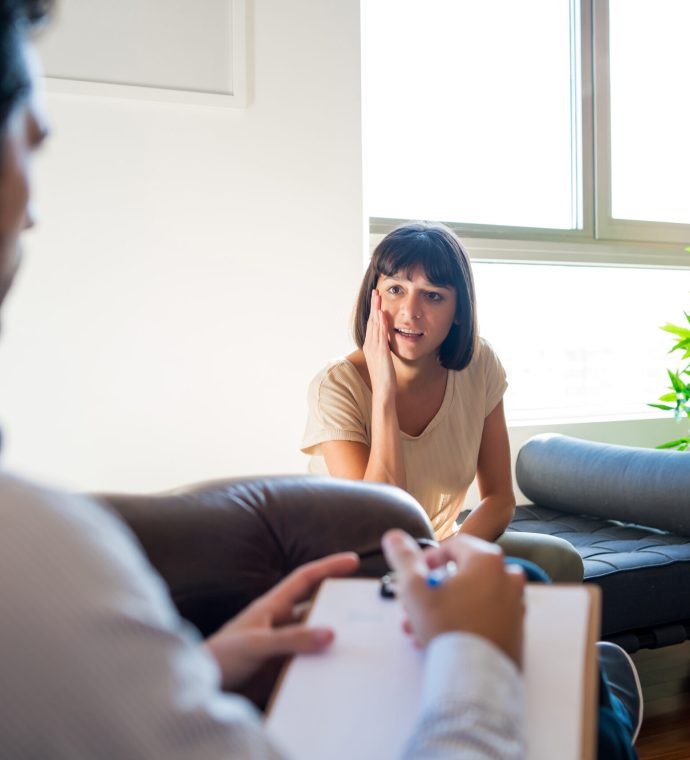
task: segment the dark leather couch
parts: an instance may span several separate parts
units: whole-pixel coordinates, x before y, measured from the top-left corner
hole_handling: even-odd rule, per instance
[[[95,497],[115,510],[133,530],[150,561],[166,582],[180,614],[207,636],[298,566],[330,553],[348,550],[357,552],[362,559],[359,576],[381,576],[387,569],[380,547],[381,535],[392,526],[404,529],[422,544],[433,541],[433,529],[424,511],[409,494],[393,486],[313,476],[278,476],[235,479],[197,484],[160,494],[146,495],[101,494]]]
[[[602,590],[602,637],[617,642],[631,653],[642,647],[652,648],[679,643],[690,638],[690,453],[597,443],[560,435],[540,435],[528,441],[519,452],[516,470],[517,483],[532,504],[518,507],[510,529],[556,535],[571,542],[583,558],[586,582],[598,584]]]

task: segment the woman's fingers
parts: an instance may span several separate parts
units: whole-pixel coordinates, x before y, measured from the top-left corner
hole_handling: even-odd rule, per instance
[[[380,309],[379,314],[379,333],[381,344],[389,348],[389,336],[388,315]]]
[[[369,345],[380,349],[389,347],[389,335],[388,316],[382,309],[381,295],[374,288],[371,295],[371,303],[366,335],[365,340]]]
[[[371,296],[370,309],[365,338],[365,343],[370,346],[372,345],[378,336],[380,308],[380,296],[376,290],[372,290]]]
[[[370,376],[373,391],[386,394],[395,393],[396,385],[395,374],[389,336],[389,315],[381,309],[381,295],[374,289],[371,295],[371,307],[363,349],[364,354]]]
[[[369,319],[373,327],[378,327],[378,320],[380,312],[380,296],[377,290],[372,290],[371,299]]]
[[[381,296],[377,290],[371,290],[371,309],[369,313],[369,319],[371,323],[371,327],[372,339],[377,340],[381,334],[381,325],[383,314],[381,310]]]

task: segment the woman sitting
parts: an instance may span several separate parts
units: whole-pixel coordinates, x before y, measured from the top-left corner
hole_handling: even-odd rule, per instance
[[[328,364],[312,381],[309,391],[309,412],[302,450],[311,456],[309,470],[314,473],[393,484],[410,492],[426,511],[440,541],[460,531],[499,543],[506,554],[532,560],[557,581],[581,581],[583,568],[580,556],[568,542],[548,535],[504,532],[513,517],[515,505],[511,472],[509,444],[502,398],[507,386],[505,371],[490,345],[478,335],[476,303],[470,261],[458,238],[444,225],[418,222],[404,225],[389,233],[375,249],[361,286],[354,316],[354,336],[359,350]],[[460,524],[459,520],[468,488],[476,476],[481,501]]]

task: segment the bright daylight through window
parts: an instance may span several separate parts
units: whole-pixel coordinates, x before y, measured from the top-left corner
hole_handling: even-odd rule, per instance
[[[365,167],[370,217],[428,218],[469,223],[573,229],[577,186],[573,172],[573,119],[571,113],[570,9],[568,0],[532,0],[528,2],[445,0],[365,0],[363,26],[365,37]]]
[[[687,31],[690,27],[690,1],[678,0],[481,0],[363,0],[363,100],[365,197],[374,239],[405,219],[430,219],[451,223],[474,257],[482,334],[493,343],[509,372],[510,388],[505,404],[511,421],[657,414],[645,404],[655,401],[666,386],[669,340],[658,327],[666,322],[680,323],[690,304],[690,257],[682,251],[690,242],[690,111]],[[660,251],[672,258],[665,268],[652,268]],[[521,241],[519,261],[512,255],[517,241]],[[487,255],[487,239],[496,243]]]
[[[627,0],[610,0],[611,157],[612,161],[612,214],[615,218],[684,224],[690,223],[690,142],[688,135],[690,120],[689,65],[690,3],[686,0],[657,0],[653,3]]]

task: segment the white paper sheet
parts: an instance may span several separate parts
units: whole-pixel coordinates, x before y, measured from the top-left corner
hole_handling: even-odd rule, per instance
[[[268,730],[286,751],[298,760],[392,760],[399,757],[417,716],[425,656],[401,630],[402,614],[398,601],[381,598],[377,579],[339,579],[326,581],[319,592],[310,620],[314,624],[326,624],[334,628],[337,640],[327,653],[295,657],[286,674],[267,720]],[[525,672],[529,745],[528,760],[582,760],[582,709],[585,672],[583,667],[590,598],[584,588],[545,586],[528,585],[525,648]]]

